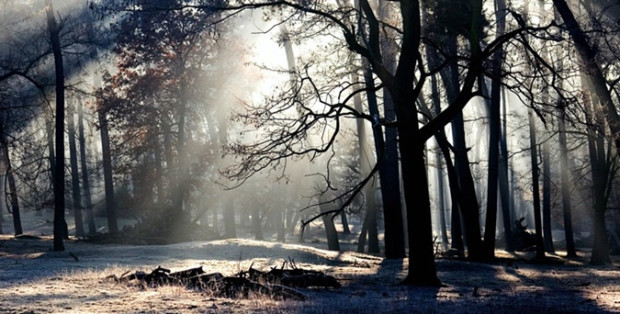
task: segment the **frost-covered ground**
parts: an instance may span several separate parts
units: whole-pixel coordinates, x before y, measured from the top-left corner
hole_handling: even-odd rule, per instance
[[[613,266],[592,268],[584,266],[585,256],[574,260],[565,260],[564,265],[536,265],[520,260],[486,264],[449,260],[437,260],[439,275],[446,286],[438,289],[398,286],[398,281],[406,275],[406,260],[387,260],[370,255],[348,252],[331,252],[308,246],[239,239],[151,246],[101,245],[76,241],[66,241],[66,252],[51,252],[51,237],[45,236],[40,239],[16,239],[4,234],[0,239],[0,313],[90,312],[95,313],[126,312],[181,313],[276,312],[339,313],[464,312],[475,313],[496,312],[500,313],[519,312],[543,313],[548,312],[620,312],[620,270],[617,259]],[[206,272],[220,272],[228,276],[250,267],[265,269],[279,265],[287,258],[293,258],[299,267],[320,270],[339,279],[344,287],[340,289],[299,289],[309,297],[307,301],[279,301],[261,297],[239,300],[220,298],[178,287],[144,288],[115,283],[103,278],[112,274],[119,276],[125,272],[140,270],[149,271],[161,265],[174,271],[202,265]],[[324,242],[311,245],[324,246]]]

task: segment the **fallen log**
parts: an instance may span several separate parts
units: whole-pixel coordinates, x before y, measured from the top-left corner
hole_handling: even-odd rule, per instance
[[[132,283],[136,282],[144,286],[155,287],[165,285],[177,285],[184,286],[189,289],[208,292],[217,297],[238,298],[247,298],[254,295],[261,295],[280,300],[297,300],[302,301],[307,298],[300,292],[291,288],[276,284],[265,284],[253,281],[247,278],[238,276],[232,277],[226,277],[219,273],[214,273],[206,274],[201,267],[194,268],[173,273],[168,269],[159,266],[149,273],[142,271],[137,271],[133,273],[126,272],[119,277],[112,275],[105,278],[118,283]]]
[[[252,264],[247,271],[243,271],[238,274],[238,277],[248,278],[250,280],[262,283],[279,284],[292,287],[302,287],[306,288],[311,287],[336,288],[340,288],[341,286],[335,278],[335,277],[327,275],[319,271],[312,270],[308,270],[297,267],[293,259],[284,262],[280,268],[273,268],[268,272],[261,271],[253,268]],[[285,268],[288,264],[289,268]]]

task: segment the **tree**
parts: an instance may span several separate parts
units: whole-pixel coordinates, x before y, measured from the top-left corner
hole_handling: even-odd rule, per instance
[[[75,125],[75,117],[73,109],[74,106],[70,106],[68,114],[67,124],[69,140],[70,165],[71,173],[71,179],[73,204],[74,218],[76,231],[75,232],[77,237],[83,237],[85,234],[82,215],[82,205],[78,164]]]
[[[598,99],[599,105],[604,114],[606,120],[617,150],[620,154],[620,116],[613,101],[605,79],[596,58],[596,52],[588,42],[588,38],[581,28],[565,0],[553,0],[554,5],[565,24],[570,35],[574,42],[576,50],[585,69],[585,74],[591,82],[594,93]]]
[[[45,0],[48,29],[50,35],[55,66],[56,106],[55,141],[56,155],[54,186],[55,211],[54,209],[54,251],[64,251],[64,247],[63,238],[67,236],[64,232],[66,225],[64,214],[65,209],[64,190],[65,179],[64,174],[65,167],[64,148],[64,116],[65,111],[64,104],[65,100],[64,95],[65,88],[64,83],[64,71],[62,55],[59,36],[59,31],[54,14],[53,8],[50,0]]]
[[[485,250],[484,254],[486,259],[490,259],[494,258],[496,230],[498,195],[499,161],[500,156],[499,149],[501,131],[500,127],[501,123],[500,113],[501,99],[501,78],[503,55],[503,49],[499,48],[495,53],[493,59],[491,96],[491,100],[489,114],[489,161],[487,193],[487,214],[486,218],[484,240]],[[503,0],[496,0],[496,15],[497,23],[496,28],[497,36],[502,36],[505,32],[505,25],[506,5]]]

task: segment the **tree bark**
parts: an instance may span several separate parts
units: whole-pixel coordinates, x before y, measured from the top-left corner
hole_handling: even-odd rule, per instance
[[[367,229],[368,233],[368,253],[378,253],[379,251],[377,223],[377,214],[375,197],[374,192],[374,180],[369,181],[364,188],[366,215],[365,220],[368,221]],[[359,157],[358,160],[360,168],[360,181],[370,174],[372,169],[372,164],[375,163],[374,159],[369,151],[367,140],[367,135],[364,120],[360,119],[356,119],[356,124],[358,136]],[[355,109],[359,112],[364,112],[360,95],[356,94],[353,100]],[[357,73],[354,73],[352,79],[354,83],[358,81],[357,77]],[[392,226],[386,226],[386,228],[390,228]],[[371,97],[375,95],[367,95]],[[376,99],[372,100],[376,103]],[[374,84],[370,82],[365,82],[368,83]]]
[[[509,189],[508,166],[507,133],[507,120],[506,116],[507,110],[505,92],[503,93],[502,112],[502,134],[500,138],[500,149],[499,172],[498,174],[499,178],[499,185],[501,201],[503,226],[504,228],[505,250],[508,252],[514,252],[514,247],[512,239],[512,227],[511,194]]]
[[[548,141],[545,141],[542,146],[543,164],[543,206],[542,211],[543,217],[543,234],[545,251],[552,254],[555,253],[552,236],[551,223],[551,171],[550,158],[549,145]]]
[[[600,67],[596,61],[596,52],[589,43],[587,36],[581,28],[567,4],[565,0],[552,0],[558,12],[568,29],[568,31],[574,42],[576,50],[585,69],[584,74],[586,74],[591,82],[595,94],[599,99],[600,103],[600,107],[603,112],[617,150],[620,154],[620,117],[612,100],[611,94],[607,87],[607,84]]]
[[[84,131],[83,103],[80,101],[78,108],[78,131],[80,151],[80,159],[82,179],[83,185],[84,199],[86,214],[86,219],[88,227],[88,234],[93,235],[97,233],[93,212],[91,195],[90,190],[90,181],[88,167],[86,159],[86,141]]]
[[[334,216],[333,214],[325,214],[321,216],[325,229],[328,247],[328,250],[336,251],[340,251],[340,248],[338,236],[333,220]],[[319,198],[320,206],[319,206],[322,213],[326,213],[339,208],[339,205],[335,203],[337,201],[332,199],[332,193],[329,191],[323,192]]]
[[[565,112],[563,108],[564,104],[559,104],[558,107],[560,111],[560,119],[558,120],[559,130],[559,141],[561,160],[561,187],[564,223],[566,248],[567,252],[567,257],[575,257],[577,256],[575,247],[572,223],[571,204],[570,185],[568,159],[565,124]]]
[[[118,230],[114,192],[114,186],[112,172],[112,165],[110,143],[106,113],[104,108],[100,108],[98,111],[98,118],[100,130],[103,163],[104,183],[105,198],[108,226],[108,230],[110,234],[116,234]]]
[[[464,220],[464,235],[469,259],[476,260],[483,260],[482,242],[480,234],[479,206],[476,194],[474,182],[469,163],[469,159],[467,155],[468,150],[466,144],[463,116],[460,111],[452,121],[452,130],[454,149],[455,166],[458,176],[461,200],[459,201],[463,222]],[[459,87],[458,80],[459,82],[458,70],[455,63],[451,63],[448,67],[448,71],[441,71],[442,76],[448,96],[448,102],[453,103],[458,96]],[[456,53],[456,38],[452,38],[448,44],[452,52]]]
[[[590,263],[594,265],[603,265],[611,263],[611,259],[609,255],[609,248],[607,230],[605,222],[605,214],[608,197],[606,192],[612,182],[609,179],[609,168],[607,156],[612,152],[605,153],[605,141],[604,120],[599,111],[593,108],[592,97],[586,97],[585,106],[586,114],[590,124],[587,129],[588,143],[593,189],[593,242]],[[591,90],[588,78],[582,74],[582,83],[586,90]]]
[[[536,257],[540,259],[544,258],[545,256],[544,246],[542,232],[542,228],[539,185],[539,171],[538,163],[537,144],[535,122],[533,115],[532,109],[529,109],[528,113],[529,125],[531,161],[532,172],[533,198],[536,245]]]
[[[405,233],[403,215],[403,205],[401,201],[401,194],[397,131],[396,127],[387,127],[384,133],[381,125],[377,124],[373,126],[373,136],[377,155],[380,160],[379,176],[382,196],[385,236],[385,252],[386,258],[405,258]],[[368,66],[364,73],[366,85],[369,89],[368,102],[370,115],[378,119],[380,116],[377,104],[377,98],[374,92],[374,83],[372,69]],[[395,71],[396,55],[394,44],[382,39],[380,43],[382,54],[382,61],[387,69],[392,73]],[[383,88],[383,117],[388,121],[396,121],[396,116],[393,98],[388,89]],[[379,18],[383,20],[389,15],[389,4],[384,1],[379,1]]]
[[[51,0],[45,0],[48,30],[50,34],[53,56],[54,54],[55,76],[56,106],[55,138],[56,158],[54,185],[55,210],[54,211],[54,243],[53,247],[54,251],[64,251],[64,246],[63,239],[67,236],[66,232],[66,223],[64,215],[65,207],[64,193],[65,189],[64,184],[65,184],[64,169],[65,165],[64,152],[64,115],[65,111],[64,104],[65,101],[64,96],[64,69],[61,50],[58,25],[55,18]]]
[[[82,238],[85,234],[82,215],[82,206],[78,165],[77,154],[77,147],[75,137],[75,122],[74,113],[71,108],[68,113],[67,122],[69,141],[70,162],[71,176],[72,194],[75,229],[75,235]]]
[[[493,58],[491,96],[489,112],[489,138],[487,194],[487,208],[484,239],[484,257],[488,260],[494,260],[497,214],[498,197],[499,157],[499,142],[501,130],[501,118],[500,114],[501,98],[501,82],[502,66],[504,57],[503,53],[503,49],[499,48],[496,52]],[[496,36],[498,37],[504,34],[505,30],[505,25],[506,5],[504,0],[496,0],[496,17],[497,21],[496,28]]]

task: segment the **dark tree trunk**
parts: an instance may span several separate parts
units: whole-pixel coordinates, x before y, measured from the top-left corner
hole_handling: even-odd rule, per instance
[[[12,214],[13,218],[14,231],[15,235],[19,235],[23,233],[21,222],[20,211],[15,182],[13,175],[9,153],[8,144],[4,130],[4,117],[0,115],[0,154],[1,158],[0,162],[4,167],[0,167],[4,172],[2,175],[3,179],[6,179],[0,186],[4,188],[1,193],[8,198],[9,209]],[[2,220],[2,207],[0,204],[0,225]],[[5,194],[6,188],[5,183],[8,183],[8,193]],[[0,201],[6,201],[3,196]],[[2,231],[2,227],[0,226],[0,234]]]
[[[385,133],[386,139],[384,140],[383,129],[377,124],[372,127],[374,143],[379,164],[379,178],[381,187],[380,191],[382,195],[385,239],[385,252],[386,258],[404,258],[405,254],[404,231],[403,226],[402,207],[400,195],[400,183],[397,146],[397,130],[394,128],[386,128]],[[368,66],[364,72],[364,77],[365,83],[368,89],[367,96],[370,115],[379,118],[377,98],[374,92],[374,81],[372,76],[372,72]],[[395,119],[394,106],[390,93],[384,89],[384,114],[385,118],[391,121]]]
[[[566,247],[568,257],[577,257],[576,252],[573,233],[572,223],[571,204],[570,185],[568,161],[568,155],[566,139],[565,121],[563,104],[559,104],[558,108],[560,108],[560,119],[558,120],[559,130],[559,141],[561,160],[561,187],[564,223]]]
[[[70,109],[67,119],[67,124],[69,140],[70,164],[72,183],[71,181],[72,189],[72,195],[74,216],[75,228],[75,235],[82,238],[85,234],[82,215],[82,206],[78,165],[77,148],[75,137],[75,122],[73,109]]]
[[[107,214],[108,228],[110,234],[116,234],[118,230],[116,211],[116,207],[114,195],[114,186],[112,172],[112,162],[111,157],[110,144],[106,114],[103,108],[98,109],[98,117],[100,130],[103,160],[104,185],[106,209]]]
[[[328,247],[328,250],[336,251],[340,251],[340,247],[339,243],[338,234],[333,221],[334,215],[332,214],[325,214],[321,216],[325,229]],[[333,200],[330,192],[325,192],[319,197],[320,206],[319,206],[322,213],[326,213],[330,211],[338,209],[340,206]]]
[[[499,157],[499,142],[501,131],[501,117],[500,113],[501,99],[501,82],[502,66],[504,57],[503,53],[503,49],[499,48],[496,52],[493,58],[491,96],[489,112],[489,150],[487,194],[487,210],[484,239],[484,254],[486,259],[490,260],[494,258],[496,230],[498,197]],[[504,34],[505,30],[505,23],[506,5],[504,0],[496,0],[496,16],[497,20],[496,29],[496,36],[500,36]]]
[[[512,239],[512,233],[511,226],[512,226],[511,195],[509,188],[508,167],[508,158],[507,139],[506,141],[507,134],[506,123],[507,125],[506,111],[506,104],[505,93],[504,95],[502,105],[503,110],[502,115],[503,115],[502,124],[502,135],[500,139],[500,144],[499,177],[499,183],[503,225],[504,229],[505,249],[508,252],[514,252],[514,247]]]
[[[343,234],[351,234],[351,230],[350,229],[346,212],[343,209],[340,214],[341,222],[343,226]]]
[[[611,131],[611,137],[615,144],[617,150],[620,154],[620,117],[612,100],[610,91],[608,90],[606,81],[600,68],[596,61],[596,51],[588,42],[588,38],[581,28],[567,4],[565,0],[552,0],[559,14],[566,25],[569,33],[575,44],[576,50],[583,64],[584,72],[591,81],[593,89],[593,94],[598,98],[610,131]]]
[[[464,235],[469,259],[476,260],[481,260],[484,258],[482,252],[482,241],[480,235],[480,227],[478,202],[476,194],[473,176],[470,169],[469,160],[467,154],[468,149],[466,145],[463,115],[459,112],[452,121],[452,131],[454,147],[455,166],[458,176],[460,191],[460,199],[459,203],[464,224]],[[458,71],[455,63],[448,66],[449,72],[443,71],[441,72],[448,96],[448,101],[452,104],[458,95],[459,85]],[[456,50],[456,43],[451,41],[450,45],[455,52]]]
[[[594,108],[589,97],[585,103],[586,113],[590,124],[587,131],[591,170],[593,186],[593,242],[590,263],[594,265],[603,265],[611,263],[607,231],[605,220],[605,213],[607,205],[607,190],[611,188],[611,184],[607,157],[612,151],[605,153],[605,140],[604,119],[598,111]],[[585,75],[582,75],[582,84],[586,86],[586,89],[591,90],[591,85]]]
[[[368,231],[368,219],[365,217],[362,224],[362,228],[361,229],[358,237],[358,241],[357,252],[360,253],[364,253],[367,239]]]
[[[65,207],[64,193],[65,189],[64,184],[65,184],[64,169],[65,165],[64,152],[64,115],[65,111],[64,104],[64,70],[59,36],[59,32],[51,2],[51,0],[45,0],[48,29],[50,35],[55,67],[56,112],[55,135],[56,161],[56,174],[54,180],[54,196],[55,200],[54,221],[54,243],[53,247],[54,251],[64,251],[64,247],[63,238],[67,237],[66,230],[66,223],[64,215]]]
[[[9,162],[9,170],[7,173],[7,177],[9,188],[9,199],[10,201],[13,220],[14,230],[15,235],[19,235],[23,233],[21,221],[20,209],[17,195],[17,191],[15,182],[12,170]]]
[[[88,227],[88,235],[94,235],[97,231],[93,213],[92,202],[90,191],[90,183],[88,167],[86,159],[86,143],[84,131],[83,105],[80,101],[78,108],[78,131],[80,151],[80,158],[81,170],[83,186],[84,198],[86,214],[86,220]]]
[[[373,128],[373,136],[375,143],[375,148],[380,164],[379,172],[382,198],[385,235],[385,258],[405,258],[405,233],[403,217],[403,206],[401,199],[397,129],[393,127],[385,128],[385,138],[381,126],[377,123]],[[383,63],[390,72],[394,72],[396,68],[397,44],[386,40],[381,40],[380,44],[383,55]],[[374,92],[374,82],[371,67],[366,67],[364,74],[366,85],[369,89],[368,100],[370,115],[377,118],[380,116],[378,109],[376,96]],[[383,88],[383,117],[388,121],[396,121],[396,115],[393,98],[388,89]],[[390,5],[384,1],[379,1],[379,19],[385,20],[390,14]]]
[[[543,241],[542,228],[539,185],[539,172],[537,150],[537,144],[535,124],[532,109],[531,108],[528,113],[529,121],[530,146],[531,150],[532,183],[533,187],[533,197],[534,215],[535,225],[536,247],[536,257],[541,259],[545,257],[544,245]]]
[[[8,146],[5,152],[6,155],[5,162],[7,166],[7,171],[5,174],[7,179],[9,192],[9,203],[11,207],[11,211],[13,219],[14,231],[14,235],[19,235],[23,233],[21,221],[20,209],[17,194],[17,190],[8,152]]]
[[[50,113],[50,117],[46,117],[46,126],[47,142],[48,158],[50,170],[52,185],[55,181],[56,173],[56,161],[54,143],[54,126],[53,115],[54,114]]]

